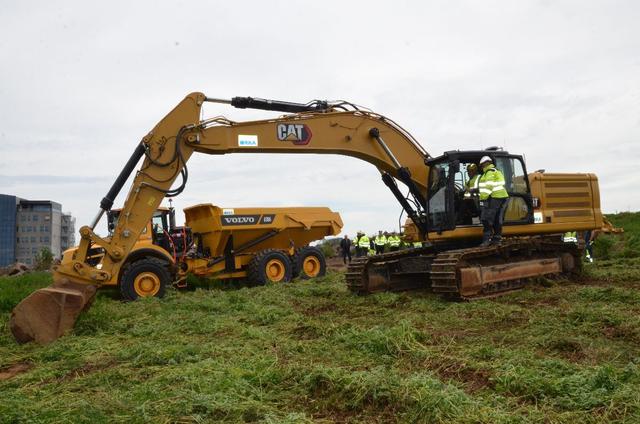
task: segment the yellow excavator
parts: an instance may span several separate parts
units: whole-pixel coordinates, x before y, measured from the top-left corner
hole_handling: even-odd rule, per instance
[[[210,154],[247,153],[294,153],[347,155],[372,163],[407,215],[423,247],[361,258],[353,262],[346,272],[347,286],[355,293],[426,288],[455,299],[471,299],[498,295],[521,287],[529,277],[560,273],[574,273],[580,271],[582,247],[579,243],[564,243],[559,233],[596,229],[603,226],[597,177],[592,174],[558,174],[539,171],[528,174],[522,157],[497,148],[468,151],[454,150],[437,157],[430,156],[411,134],[391,119],[345,101],[314,101],[304,104],[237,96],[230,100],[213,98],[197,92],[188,95],[142,139],[100,204],[100,210],[91,224],[80,229],[81,240],[77,250],[54,269],[52,286],[38,290],[22,301],[13,311],[10,327],[17,341],[51,342],[72,328],[79,314],[91,304],[97,288],[118,275],[137,240],[163,199],[182,193],[189,176],[187,162],[194,152]],[[504,241],[499,245],[478,247],[483,232],[477,214],[477,198],[465,196],[466,166],[488,155],[504,175],[509,198],[504,214]],[[202,106],[207,102],[286,113],[278,118],[244,122],[235,122],[223,117],[200,119]],[[111,210],[114,200],[142,158],[142,164],[137,171],[116,225],[110,237],[101,237],[93,231],[103,215]],[[153,273],[163,264],[151,257],[148,264],[138,267],[140,272]],[[96,247],[105,252],[99,263],[91,262],[91,253]],[[171,188],[178,177],[182,180],[177,187]]]

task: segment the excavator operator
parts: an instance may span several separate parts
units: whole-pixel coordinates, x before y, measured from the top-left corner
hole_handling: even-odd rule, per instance
[[[479,177],[478,168],[477,164],[473,163],[466,164],[467,180],[464,184],[464,192],[460,194],[460,211],[458,221],[459,225],[473,225],[473,218],[479,217],[477,200],[477,196],[473,196],[472,193],[477,193],[477,189]]]
[[[467,179],[466,186],[465,197],[470,197],[470,191],[472,188],[476,188],[479,177],[477,164],[471,163],[466,166],[468,177],[468,181]]]

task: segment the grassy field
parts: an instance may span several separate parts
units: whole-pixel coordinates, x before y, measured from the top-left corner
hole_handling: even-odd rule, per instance
[[[496,299],[465,303],[448,303],[431,294],[416,292],[358,297],[347,293],[342,273],[333,273],[319,280],[253,288],[221,288],[171,293],[165,298],[123,304],[107,292],[101,292],[93,308],[81,318],[73,333],[48,346],[16,345],[6,328],[11,308],[29,292],[50,282],[50,274],[38,273],[16,278],[0,278],[0,422],[259,422],[263,423],[346,422],[574,423],[640,422],[640,257],[617,257],[588,265],[581,281],[537,281],[527,289]]]

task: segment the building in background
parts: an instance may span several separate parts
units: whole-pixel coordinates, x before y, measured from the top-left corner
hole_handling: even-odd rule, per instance
[[[17,227],[16,220],[16,216],[17,206],[20,199],[14,196],[0,194],[0,266],[5,266],[16,262],[16,231]]]
[[[63,214],[59,203],[47,200],[27,200],[15,196],[0,194],[0,266],[5,266],[17,262],[22,262],[28,265],[33,265],[35,256],[44,247],[49,248],[55,258],[60,258],[64,248],[74,244],[75,219],[69,214]]]
[[[63,213],[61,217],[61,253],[68,249],[75,246],[75,218],[69,213]]]

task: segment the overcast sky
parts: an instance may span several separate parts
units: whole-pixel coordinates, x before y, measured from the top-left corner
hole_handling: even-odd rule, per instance
[[[495,145],[525,156],[529,171],[594,172],[599,176],[603,211],[640,210],[640,1],[332,1],[310,2],[258,1],[107,1],[1,1],[0,24],[0,193],[58,201],[78,218],[78,226],[88,224],[97,211],[99,202],[142,136],[189,92],[200,91],[212,97],[252,96],[300,102],[316,99],[346,99],[387,115],[409,130],[433,157],[452,149],[475,149]],[[353,158],[323,155],[232,155],[209,157],[200,155],[191,158],[189,186],[173,204],[179,208],[206,201],[222,206],[328,206],[342,214],[347,232],[397,228],[400,208],[372,165]],[[271,117],[275,114],[207,104],[204,116],[224,115],[235,121]]]

